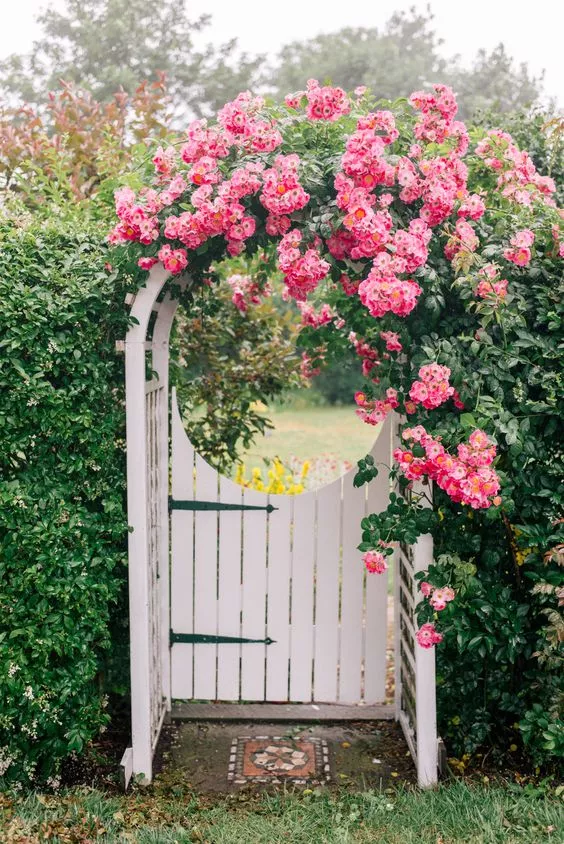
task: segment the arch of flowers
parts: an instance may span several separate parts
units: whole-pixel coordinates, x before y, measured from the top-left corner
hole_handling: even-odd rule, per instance
[[[428,529],[444,495],[468,511],[489,509],[492,519],[503,518],[504,498],[503,479],[498,470],[494,432],[473,425],[472,412],[479,403],[461,360],[441,341],[440,328],[453,309],[466,309],[476,320],[474,343],[485,342],[483,331],[491,323],[501,326],[514,297],[513,282],[521,283],[533,258],[563,258],[561,219],[552,198],[555,188],[551,178],[539,176],[528,154],[519,150],[509,135],[496,130],[471,140],[464,124],[456,119],[457,105],[452,91],[442,84],[381,108],[362,87],[349,96],[341,88],[325,87],[310,79],[306,90],[287,96],[284,105],[272,106],[246,92],[221,109],[215,121],[191,123],[184,142],[157,149],[145,179],[134,178],[116,193],[117,222],[109,241],[128,245],[142,271],[159,264],[172,276],[188,273],[196,284],[214,284],[214,264],[230,256],[258,254],[271,270],[282,274],[286,295],[298,301],[302,315],[303,373],[312,375],[323,361],[353,346],[366,380],[366,388],[355,395],[358,416],[375,426],[394,410],[407,418],[394,458],[401,487],[426,481],[427,495],[393,496],[387,511],[364,520],[362,550],[368,572],[383,572],[394,541],[413,540]],[[450,584],[433,585],[424,579],[420,587],[425,604],[417,640],[428,648],[441,641],[440,613],[456,595]],[[234,302],[242,311],[269,291],[244,276],[234,283]],[[357,481],[368,482],[378,469],[361,460]],[[428,322],[430,332],[413,334],[409,326]]]

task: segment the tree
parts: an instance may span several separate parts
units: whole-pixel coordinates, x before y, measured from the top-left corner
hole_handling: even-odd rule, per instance
[[[271,74],[270,81],[279,97],[304,87],[308,78],[327,80],[350,91],[359,85],[368,85],[376,97],[394,99],[422,86],[431,80],[444,77],[447,62],[439,56],[440,41],[432,27],[433,16],[429,13],[418,13],[394,12],[382,32],[375,28],[345,28],[335,33],[320,35],[310,40],[293,42],[282,49],[278,63]]]
[[[512,58],[507,53],[504,46],[501,42],[489,55],[485,49],[479,50],[470,70],[460,69],[452,69],[449,75],[451,83],[457,91],[466,116],[473,114],[479,109],[491,108],[498,113],[507,113],[534,104],[538,99],[542,83],[542,78],[531,77],[526,63],[521,63],[516,67]]]
[[[296,41],[283,48],[267,80],[278,97],[292,91],[303,89],[309,78],[327,80],[350,91],[359,85],[368,85],[375,97],[393,100],[438,80],[452,85],[458,93],[460,112],[463,118],[470,116],[476,108],[492,108],[505,112],[531,104],[539,98],[541,80],[531,76],[526,63],[516,66],[501,44],[490,53],[480,49],[471,70],[461,67],[458,58],[446,59],[441,54],[442,41],[435,32],[433,16],[429,9],[422,13],[412,10],[394,13],[383,29],[346,28],[334,33],[320,35],[307,41]]]
[[[61,13],[50,6],[37,17],[43,31],[28,55],[12,55],[0,64],[0,89],[29,103],[42,102],[47,91],[57,87],[61,78],[86,89],[98,100],[109,102],[120,88],[131,94],[142,80],[156,80],[159,71],[165,73],[169,81],[169,91],[179,112],[200,114],[210,107],[214,110],[249,85],[261,58],[230,58],[236,53],[236,41],[231,41],[216,49],[209,46],[202,50],[195,48],[194,37],[203,31],[209,23],[209,16],[190,19],[184,0],[162,0],[157,5],[143,0],[66,0],[66,7]]]

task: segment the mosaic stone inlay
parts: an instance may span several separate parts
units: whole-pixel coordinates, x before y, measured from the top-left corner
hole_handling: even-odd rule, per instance
[[[299,739],[290,739],[279,736],[261,736],[255,737],[244,736],[234,739],[232,744],[229,765],[228,780],[236,785],[251,782],[280,783],[285,782],[316,784],[330,780],[330,770],[327,741],[314,737]]]

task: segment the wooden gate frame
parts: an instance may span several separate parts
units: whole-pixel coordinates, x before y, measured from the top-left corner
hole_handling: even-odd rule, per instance
[[[160,266],[150,271],[145,287],[126,299],[133,323],[120,347],[125,351],[128,536],[131,708],[132,747],[127,748],[121,763],[122,779],[125,788],[133,775],[145,782],[152,782],[153,756],[165,716],[171,711],[169,564],[170,545],[168,507],[169,469],[169,335],[179,301],[170,290],[164,290],[171,275]],[[425,650],[416,644],[413,612],[417,601],[414,573],[427,568],[432,559],[432,537],[420,537],[409,554],[403,550],[395,554],[394,618],[395,622],[395,716],[402,728],[417,769],[418,782],[421,787],[433,786],[437,782],[438,750],[436,719],[434,650]],[[189,284],[189,275],[174,279],[176,288],[182,290]]]

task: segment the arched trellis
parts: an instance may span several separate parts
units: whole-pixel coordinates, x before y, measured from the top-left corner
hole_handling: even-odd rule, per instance
[[[126,785],[131,775],[142,776],[146,782],[152,779],[153,757],[162,724],[171,707],[169,468],[169,336],[179,302],[178,295],[189,283],[189,276],[175,278],[174,289],[166,289],[171,275],[161,267],[151,269],[146,285],[130,300],[132,323],[125,340],[127,457],[127,494],[129,533],[129,584],[132,747],[127,750],[122,761],[122,770]],[[417,596],[414,573],[428,567],[432,557],[432,539],[423,536],[415,546],[400,549],[395,555],[394,601],[395,605],[395,718],[400,723],[417,767],[419,785],[432,786],[437,780],[437,752],[434,651],[418,648],[415,638],[414,612]]]

